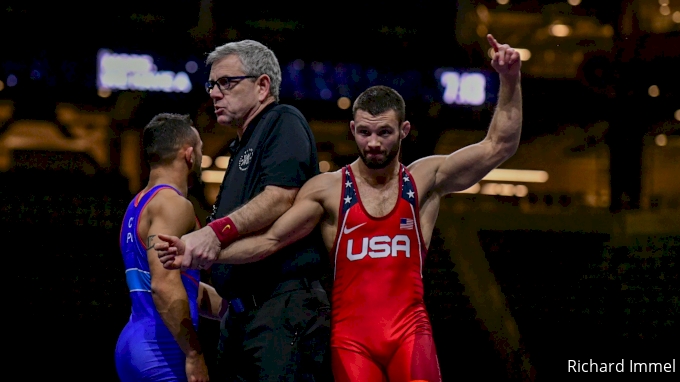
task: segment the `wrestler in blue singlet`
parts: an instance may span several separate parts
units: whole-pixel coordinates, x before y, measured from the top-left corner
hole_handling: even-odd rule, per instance
[[[153,302],[151,291],[151,279],[145,245],[138,233],[138,221],[146,205],[161,189],[170,188],[181,194],[177,189],[168,185],[156,185],[144,195],[138,194],[129,205],[124,218],[120,236],[120,245],[126,271],[126,278],[132,302],[132,312],[129,321],[119,336],[115,352],[116,367],[121,382],[134,381],[186,381],[185,362],[185,355],[164,323]],[[195,329],[198,324],[198,311],[197,302],[199,271],[191,270],[181,273],[181,277],[188,296],[192,321]]]

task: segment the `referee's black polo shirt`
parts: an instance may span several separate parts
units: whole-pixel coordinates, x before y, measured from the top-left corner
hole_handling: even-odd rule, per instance
[[[220,218],[226,216],[255,197],[269,185],[289,187],[300,187],[308,180],[319,173],[318,158],[315,140],[306,120],[299,110],[291,106],[273,103],[264,108],[250,123],[240,140],[238,138],[229,145],[231,157],[211,218]],[[212,266],[212,281],[218,292],[223,296],[236,296],[255,291],[294,277],[307,277],[312,281],[320,278],[323,268],[320,261],[326,261],[327,254],[318,228],[307,237],[258,262],[246,264],[232,265],[216,264]]]

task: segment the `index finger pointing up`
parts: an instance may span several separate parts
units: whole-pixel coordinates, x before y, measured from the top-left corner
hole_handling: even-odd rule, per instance
[[[494,50],[496,52],[498,52],[499,48],[499,46],[497,42],[494,37],[490,34],[487,34],[487,39]]]

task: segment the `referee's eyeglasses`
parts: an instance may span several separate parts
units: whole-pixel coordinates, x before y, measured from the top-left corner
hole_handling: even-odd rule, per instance
[[[226,76],[221,77],[214,81],[210,80],[205,83],[205,89],[209,95],[216,84],[218,88],[224,95],[224,93],[233,89],[241,80],[249,78],[257,78],[257,76],[234,76],[232,77]]]

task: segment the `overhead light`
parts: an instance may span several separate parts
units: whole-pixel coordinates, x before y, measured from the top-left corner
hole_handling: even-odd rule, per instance
[[[485,23],[488,23],[489,19],[489,14],[488,9],[485,5],[481,4],[477,6],[476,11],[477,14],[481,21]]]
[[[496,188],[498,194],[504,196],[510,196],[514,195],[514,190],[515,186],[511,184],[498,184]]]
[[[649,87],[648,92],[649,96],[654,97],[660,96],[659,95],[660,93],[659,88],[657,85],[653,85]]]
[[[320,161],[319,164],[319,168],[320,172],[328,172],[330,169],[330,163],[327,161]]]
[[[525,197],[528,193],[528,187],[524,185],[516,185],[514,189],[515,195],[515,196],[520,197]]]
[[[528,194],[528,190],[527,186],[523,185],[516,185],[505,183],[485,183],[481,188],[481,194],[486,195],[514,196],[519,197],[524,197]]]
[[[476,184],[464,190],[458,191],[455,193],[460,193],[475,194],[479,192],[481,188],[480,184],[478,183],[476,183]]]
[[[198,70],[198,65],[195,61],[191,60],[192,61],[188,61],[185,65],[185,69],[188,70],[186,71],[193,74],[194,73]]]
[[[679,109],[675,111],[674,116],[676,120],[680,121],[680,109]]]
[[[612,26],[610,25],[604,25],[601,29],[601,31],[604,36],[608,38],[613,36],[614,32],[614,30]]]
[[[229,163],[230,157],[228,156],[220,156],[216,158],[214,162],[216,167],[220,168],[221,169],[227,169]]]
[[[557,37],[564,37],[568,36],[571,32],[571,28],[569,26],[562,24],[555,24],[550,27],[550,34]]]
[[[351,105],[351,101],[349,98],[345,97],[340,97],[337,102],[337,104],[339,108],[344,110],[348,109]]]
[[[99,97],[104,98],[108,98],[112,93],[110,89],[106,88],[99,88],[97,93]]]
[[[662,147],[667,145],[668,141],[668,139],[666,135],[664,134],[660,134],[655,137],[655,142],[657,145]]]
[[[201,167],[204,168],[209,168],[212,164],[212,159],[210,156],[204,155],[202,157],[201,163]]]
[[[13,74],[10,74],[7,78],[6,82],[7,86],[11,87],[16,86],[18,82],[18,78]]]
[[[661,5],[659,11],[663,16],[667,16],[670,15],[671,12],[669,6],[667,5]]]
[[[680,11],[675,11],[672,16],[672,21],[676,23],[680,23]]]
[[[478,24],[476,31],[479,37],[485,37],[488,33],[488,28],[483,24]]]
[[[488,181],[501,181],[522,182],[545,183],[548,179],[548,174],[546,171],[538,170],[507,169],[494,169],[482,179]]]
[[[581,0],[568,0],[568,3],[573,6],[576,6],[580,4],[581,2]]]
[[[204,170],[206,171],[202,171],[201,176],[202,181],[206,183],[222,183],[223,180],[226,172],[224,171],[208,170]]]
[[[481,188],[481,193],[485,195],[496,195],[496,187],[495,189],[496,184],[494,183],[486,183],[482,189]]]
[[[531,54],[530,50],[522,48],[516,48],[515,50],[519,53],[521,62],[522,61],[526,61],[530,59],[531,58]]]

